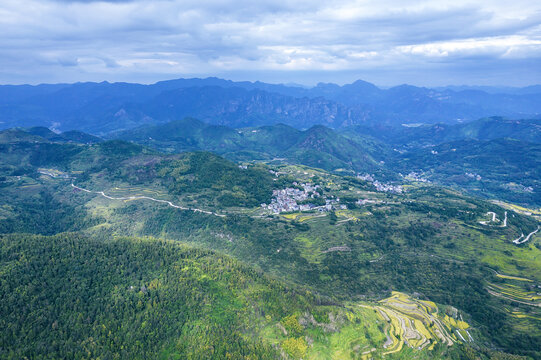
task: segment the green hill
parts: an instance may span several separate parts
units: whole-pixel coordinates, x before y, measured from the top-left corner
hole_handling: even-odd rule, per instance
[[[359,171],[370,171],[374,172],[382,171],[380,164],[374,160],[373,155],[379,158],[382,154],[377,154],[377,145],[373,144],[369,147],[357,142],[352,139],[348,139],[338,134],[332,130],[323,126],[315,126],[302,133],[294,145],[285,151],[285,156],[294,160],[299,163],[314,167],[330,170],[334,170],[339,168],[352,169]]]
[[[116,134],[116,138],[136,142],[166,152],[175,152],[201,150],[214,152],[234,160],[266,160],[281,159],[286,162],[295,163],[318,167],[328,170],[343,169],[359,171],[382,171],[378,163],[384,154],[389,152],[382,143],[360,136],[346,138],[331,129],[320,125],[301,131],[289,126],[281,124],[250,128],[234,129],[223,126],[211,125],[189,118],[184,119],[161,125],[144,127]]]
[[[456,186],[473,192],[483,196],[515,202],[530,204],[541,204],[540,180],[541,176],[541,145],[510,139],[496,139],[488,141],[465,140],[447,143],[437,146],[419,150],[406,152],[398,158],[396,163],[392,165],[396,170],[405,173],[415,171],[423,173],[430,178],[444,184]]]
[[[436,145],[448,142],[464,140],[473,140],[486,141],[504,138],[508,138],[527,142],[538,143],[541,141],[541,119],[509,119],[501,117],[488,117],[465,123],[452,125],[446,124],[437,124],[433,125],[423,124],[416,126],[386,127],[384,126],[354,126],[341,130],[345,134],[352,134],[370,135],[395,146],[420,147],[427,145]]]
[[[18,141],[32,141],[43,142],[47,141],[51,142],[68,143],[90,144],[102,141],[101,138],[78,131],[68,131],[61,133],[56,133],[45,127],[33,127],[29,128],[16,128],[0,131],[0,143]]]
[[[103,241],[72,234],[64,234],[51,237],[24,235],[0,236],[0,292],[2,300],[0,307],[1,342],[0,357],[7,359],[34,358],[60,358],[83,359],[87,358],[172,359],[228,358],[241,359],[276,359],[280,353],[262,333],[267,328],[275,327],[282,318],[316,308],[317,298],[299,289],[293,292],[282,284],[248,268],[227,257],[169,242],[121,238]]]

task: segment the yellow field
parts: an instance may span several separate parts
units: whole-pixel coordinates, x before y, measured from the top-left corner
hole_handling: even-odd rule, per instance
[[[520,281],[533,282],[533,280],[519,277],[506,275],[500,274],[495,275],[500,278],[507,279],[516,280]]]
[[[450,346],[456,342],[473,341],[468,331],[469,324],[460,319],[439,313],[437,305],[433,302],[414,299],[407,295],[399,292],[393,292],[391,297],[380,301],[378,305],[361,305],[374,309],[388,325],[386,331],[387,340],[383,346],[386,351],[382,354],[388,354],[399,352],[406,345],[414,349],[421,350],[425,348],[432,349],[437,342],[441,342]]]
[[[335,212],[337,216],[345,218],[346,219],[340,219],[340,221],[358,221],[359,219],[356,215],[355,217],[356,214],[351,211],[347,210],[339,210]]]
[[[281,215],[285,218],[291,220],[297,220],[295,219],[303,214],[299,212],[296,213],[286,214]]]
[[[541,215],[541,208],[539,209],[535,209],[527,208],[517,205],[500,201],[492,201],[495,203],[505,208],[516,211],[522,213],[530,213],[536,215]]]
[[[525,290],[516,285],[510,284],[498,284],[488,283],[488,289],[490,293],[496,296],[500,296],[513,300],[534,306],[541,307],[541,296],[534,292]]]

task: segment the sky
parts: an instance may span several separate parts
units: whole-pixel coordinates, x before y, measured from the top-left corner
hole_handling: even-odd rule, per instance
[[[1,0],[0,5],[0,84],[77,82],[82,81],[121,81],[146,83],[175,78],[216,76],[228,79],[314,85],[319,82],[350,83],[360,78],[384,87],[406,83],[421,86],[466,85],[523,86],[541,84],[541,0],[446,1],[370,0],[352,1],[286,0],[112,0],[108,1],[78,0]]]

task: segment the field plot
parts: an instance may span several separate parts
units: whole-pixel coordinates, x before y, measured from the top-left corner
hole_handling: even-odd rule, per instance
[[[338,218],[337,224],[346,223],[344,222],[353,221],[357,221],[359,220],[358,215],[351,211],[347,210],[339,210],[335,212],[338,217]]]
[[[536,314],[531,314],[525,313],[521,311],[515,310],[508,310],[508,311],[510,314],[512,316],[519,319],[532,319],[537,321],[541,321],[541,315],[539,316],[534,315]]]
[[[521,281],[532,282],[534,281],[530,279],[513,276],[501,274],[497,274],[496,276],[503,279],[507,279]]]
[[[519,303],[523,304],[537,307],[541,307],[541,295],[537,292],[532,289],[529,289],[530,285],[526,281],[526,286],[521,286],[517,284],[505,283],[501,283],[497,284],[493,283],[488,283],[487,287],[487,291],[492,295],[509,300]]]
[[[440,314],[437,305],[433,302],[414,299],[407,295],[399,292],[394,292],[391,297],[380,301],[378,305],[371,306],[388,324],[385,330],[387,339],[383,345],[385,350],[384,354],[389,354],[401,351],[405,345],[413,349],[420,350],[425,348],[432,349],[438,341],[451,347],[455,342],[469,342],[473,340],[468,330],[470,325],[458,318],[458,311],[452,316]]]

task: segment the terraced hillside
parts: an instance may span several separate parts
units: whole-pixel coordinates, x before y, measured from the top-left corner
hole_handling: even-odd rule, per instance
[[[413,349],[421,350],[427,347],[431,351],[439,342],[451,346],[457,342],[474,342],[473,338],[467,329],[471,326],[463,321],[457,310],[451,307],[451,316],[439,313],[438,306],[433,302],[414,299],[402,293],[393,292],[392,296],[379,302],[379,304],[374,306],[360,305],[374,309],[388,324],[385,330],[387,339],[383,346],[385,350],[384,355],[397,353],[406,345]]]

